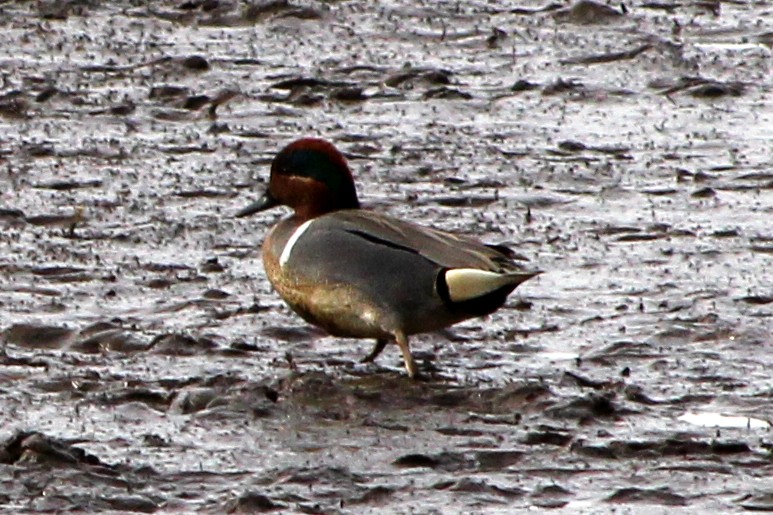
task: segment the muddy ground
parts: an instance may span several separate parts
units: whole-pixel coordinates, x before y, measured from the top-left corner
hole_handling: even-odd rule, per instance
[[[540,2],[331,1],[247,4],[214,0],[163,2],[73,0],[66,2],[0,2],[0,270],[0,505],[6,513],[85,511],[146,512],[464,513],[546,509],[559,513],[773,510],[773,125],[771,1],[616,2],[610,6]],[[232,215],[261,192],[273,153],[294,138],[313,135],[331,139],[348,155],[366,207],[511,246],[546,273],[520,287],[506,308],[487,318],[412,339],[426,382],[408,381],[396,348],[388,348],[375,365],[359,365],[372,342],[331,338],[302,323],[270,289],[260,262],[260,246],[267,229],[286,213],[272,212],[242,221]]]

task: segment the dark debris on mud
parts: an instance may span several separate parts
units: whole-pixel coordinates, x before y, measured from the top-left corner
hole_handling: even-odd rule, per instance
[[[556,512],[687,510],[725,512],[773,510],[773,379],[773,224],[771,33],[764,28],[771,8],[763,2],[382,2],[255,1],[108,2],[0,2],[0,249],[0,510],[10,513],[57,512],[360,513],[370,511],[432,513],[550,509]],[[358,364],[372,343],[331,338],[305,325],[285,308],[266,282],[257,247],[280,213],[237,222],[232,215],[263,186],[272,156],[284,143],[307,134],[329,138],[347,154],[367,207],[513,247],[547,273],[524,285],[506,308],[490,317],[412,340],[425,381],[408,381],[396,350],[389,347],[376,364]]]

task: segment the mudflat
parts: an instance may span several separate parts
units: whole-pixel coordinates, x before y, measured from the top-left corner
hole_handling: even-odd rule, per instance
[[[84,511],[144,512],[483,513],[549,508],[558,513],[665,510],[673,507],[722,513],[773,509],[773,133],[771,4],[763,2],[637,2],[621,4],[526,2],[276,1],[250,4],[222,1],[0,2],[0,182],[0,510],[9,513]],[[396,347],[388,347],[376,364],[360,364],[373,342],[332,338],[304,324],[270,289],[259,257],[262,238],[283,212],[235,220],[236,211],[259,195],[275,151],[301,136],[325,137],[347,154],[365,207],[510,247],[546,273],[522,285],[503,310],[443,332],[413,338],[412,347],[426,381],[408,380]]]

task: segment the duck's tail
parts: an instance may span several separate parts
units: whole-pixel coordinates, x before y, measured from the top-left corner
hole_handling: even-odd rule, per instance
[[[453,302],[462,302],[482,297],[506,287],[510,292],[525,281],[543,272],[538,270],[528,271],[520,271],[503,273],[471,268],[456,268],[447,270],[442,274],[447,290],[448,298]]]

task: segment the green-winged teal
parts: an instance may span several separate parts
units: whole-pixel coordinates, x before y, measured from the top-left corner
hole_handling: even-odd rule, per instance
[[[270,282],[290,307],[305,320],[336,336],[377,339],[374,349],[363,361],[373,361],[389,341],[394,340],[400,347],[409,377],[416,377],[418,370],[409,347],[407,336],[440,329],[470,318],[490,314],[502,306],[508,296],[518,285],[541,272],[523,268],[512,259],[513,253],[504,246],[483,244],[474,239],[422,226],[371,211],[361,209],[351,172],[343,155],[328,141],[306,137],[284,147],[272,161],[269,185],[263,197],[237,214],[242,217],[280,205],[294,209],[294,214],[280,221],[269,233],[263,245],[263,261]]]

